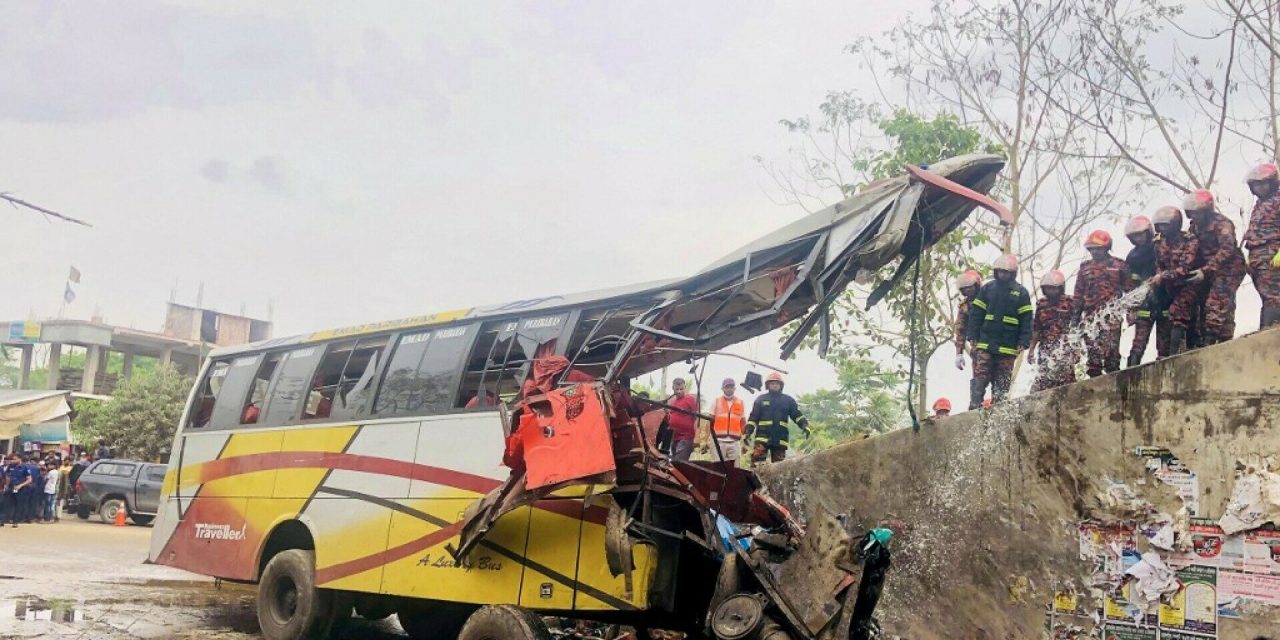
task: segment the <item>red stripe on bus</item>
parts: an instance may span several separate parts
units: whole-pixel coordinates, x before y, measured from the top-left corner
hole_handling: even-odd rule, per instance
[[[316,468],[354,471],[414,479],[484,494],[501,485],[499,481],[472,474],[400,460],[346,453],[317,451],[284,451],[258,453],[217,459],[203,464],[198,475],[201,484],[242,474],[285,468]]]
[[[441,543],[459,534],[462,528],[462,523],[459,522],[399,546],[381,552],[346,562],[316,570],[316,583],[322,585],[394,562]]]

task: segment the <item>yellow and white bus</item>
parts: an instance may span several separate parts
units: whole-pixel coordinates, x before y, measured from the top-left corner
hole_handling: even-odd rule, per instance
[[[264,637],[275,640],[322,637],[352,609],[368,618],[395,614],[412,638],[546,638],[539,613],[715,633],[712,607],[746,583],[771,595],[771,609],[790,638],[830,637],[830,630],[807,628],[801,603],[787,602],[786,589],[761,578],[725,578],[726,559],[749,551],[723,535],[726,519],[799,532],[785,513],[757,494],[751,473],[710,463],[673,463],[655,449],[625,391],[628,378],[674,362],[688,360],[798,320],[802,334],[819,323],[826,305],[858,274],[900,258],[909,263],[978,205],[1000,211],[985,195],[1003,162],[992,156],[965,156],[877,185],[830,209],[808,216],[722,260],[692,278],[577,296],[543,298],[342,329],[215,350],[204,363],[175,438],[149,554],[151,561],[226,580],[259,584],[258,615]],[[532,415],[530,383],[538,362],[558,356],[585,380],[556,397],[595,392],[597,417],[610,425],[602,437],[610,469],[575,476],[563,454],[529,456],[529,466],[566,465],[557,482],[539,487],[503,463],[515,437],[527,449],[567,442],[549,423],[541,427],[545,441],[523,432],[517,414]]]

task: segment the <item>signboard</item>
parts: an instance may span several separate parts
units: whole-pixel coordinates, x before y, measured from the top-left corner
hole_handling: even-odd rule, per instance
[[[39,341],[41,333],[41,323],[33,321],[17,321],[9,323],[7,343],[24,343],[31,344]]]

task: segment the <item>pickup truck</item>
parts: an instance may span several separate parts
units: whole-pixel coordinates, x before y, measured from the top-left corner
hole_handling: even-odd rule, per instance
[[[130,520],[139,525],[150,524],[158,510],[159,496],[167,469],[167,465],[127,460],[105,459],[96,461],[77,478],[74,489],[78,499],[77,516],[87,520],[95,511],[104,523],[113,523],[120,509],[124,509]]]

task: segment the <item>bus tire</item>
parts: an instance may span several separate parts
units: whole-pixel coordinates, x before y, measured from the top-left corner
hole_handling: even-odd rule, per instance
[[[433,603],[418,602],[406,606],[397,611],[397,618],[401,626],[408,636],[414,640],[456,640],[461,630],[471,615],[476,610],[474,606],[443,602]]]
[[[271,558],[262,574],[258,587],[257,604],[257,616],[263,637],[269,640],[298,640],[327,638],[334,621],[334,605],[333,592],[315,587],[314,562],[314,551],[289,549],[280,552]]]
[[[459,635],[458,640],[550,640],[551,635],[541,617],[526,609],[512,605],[487,605],[476,611],[467,621]]]
[[[140,526],[148,526],[153,520],[154,516],[150,515],[131,514],[129,517],[134,524]]]

